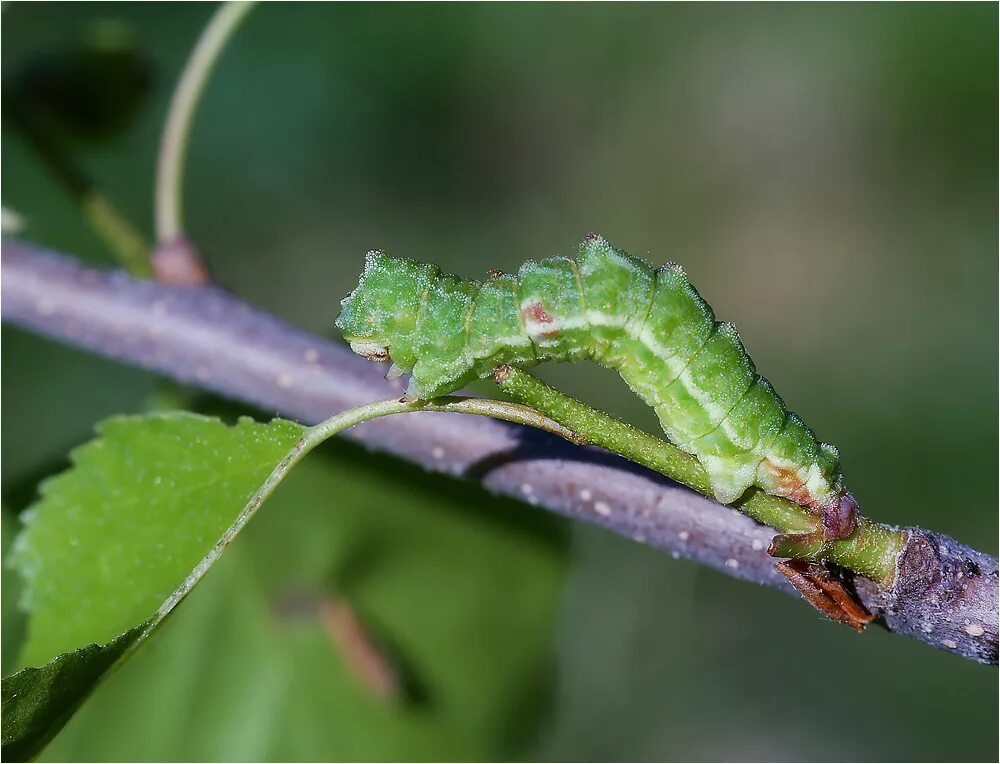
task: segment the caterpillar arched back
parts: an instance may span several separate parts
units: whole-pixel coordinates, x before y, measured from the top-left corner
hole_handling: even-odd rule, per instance
[[[412,372],[408,393],[418,398],[431,398],[451,393],[474,379],[487,377],[501,364],[524,367],[550,360],[569,361],[588,359],[615,370],[641,399],[654,409],[669,440],[701,461],[708,474],[716,499],[725,504],[734,503],[751,485],[805,506],[823,515],[825,539],[847,537],[853,528],[857,505],[844,488],[837,449],[819,441],[798,416],[788,411],[780,397],[756,370],[732,324],[719,322],[677,264],[657,268],[614,247],[594,233],[585,239],[575,259],[557,257],[524,263],[516,276],[498,273],[486,281],[462,280],[429,265],[375,251],[368,252],[359,285],[344,301],[337,323],[354,351],[374,360],[392,361],[391,375]]]

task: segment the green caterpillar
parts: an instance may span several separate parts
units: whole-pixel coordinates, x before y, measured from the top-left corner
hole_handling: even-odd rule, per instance
[[[707,471],[717,501],[733,504],[751,485],[806,506],[823,517],[824,539],[844,538],[852,532],[858,506],[844,488],[836,447],[820,442],[798,416],[790,412],[765,378],[757,374],[733,325],[719,321],[676,263],[657,268],[612,246],[593,233],[583,241],[576,259],[558,257],[524,263],[517,276],[495,272],[487,281],[462,280],[433,266],[373,251],[367,255],[359,285],[343,302],[337,324],[355,352],[370,359],[393,362],[389,377],[412,371],[408,394],[421,399],[449,394],[475,379],[489,377],[498,365],[531,366],[547,360],[574,361],[589,359],[616,370],[637,395],[655,410],[665,433],[674,444],[697,457]]]

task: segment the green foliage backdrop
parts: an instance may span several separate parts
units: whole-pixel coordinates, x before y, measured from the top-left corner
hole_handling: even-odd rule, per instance
[[[355,283],[365,250],[378,246],[470,276],[568,250],[590,229],[653,261],[680,261],[722,318],[736,321],[756,364],[823,438],[840,446],[847,480],[866,511],[882,520],[929,526],[996,553],[997,11],[993,5],[280,5],[256,8],[219,65],[194,128],[185,217],[221,285],[302,327],[332,336],[336,302]],[[997,756],[995,672],[874,630],[859,637],[780,596],[610,537],[337,442],[305,462],[152,643],[102,687],[47,751],[46,759],[451,758],[665,759],[988,759]],[[171,86],[212,7],[198,4],[68,5],[19,4],[3,10],[3,87],[60,69],[97,19],[119,19],[134,37],[138,74],[115,81],[116,97],[60,140],[130,216],[151,231],[153,160]],[[3,327],[4,547],[38,480],[63,468],[68,450],[88,440],[99,419],[146,411],[157,384],[152,377]],[[416,690],[401,704],[378,703],[357,687],[319,624],[281,609],[288,593],[347,593],[413,674]],[[64,189],[5,118],[2,202],[27,218],[29,238],[107,266],[113,262]],[[544,370],[561,387],[656,432],[652,415],[608,372],[589,366]],[[19,583],[4,571],[4,674],[15,668],[23,624],[10,605]]]

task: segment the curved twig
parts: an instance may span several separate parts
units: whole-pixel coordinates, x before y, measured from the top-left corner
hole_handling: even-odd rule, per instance
[[[209,76],[228,40],[253,6],[253,2],[224,2],[204,29],[185,67],[171,101],[159,151],[155,189],[156,239],[161,246],[184,236],[182,216],[182,193],[184,164],[193,117]]]
[[[214,288],[178,288],[86,268],[71,260],[13,240],[3,245],[3,319],[56,339],[313,424],[330,413],[403,391],[398,381],[385,381],[378,369],[341,346],[289,326]],[[793,592],[765,552],[773,532],[744,516],[605,452],[572,446],[552,436],[490,420],[422,412],[410,416],[370,422],[353,429],[348,436],[439,471],[479,480],[485,487],[700,562],[736,577]],[[886,628],[979,662],[997,664],[998,560],[939,533],[908,528],[894,586],[886,591],[859,577],[853,582],[867,608],[880,615]]]

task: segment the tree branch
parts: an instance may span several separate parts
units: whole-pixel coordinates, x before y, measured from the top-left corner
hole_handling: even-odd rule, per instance
[[[212,287],[174,287],[87,268],[72,260],[12,239],[3,243],[2,319],[61,341],[312,424],[334,412],[403,392],[398,381],[386,381],[376,367],[339,345],[289,326]],[[435,470],[476,480],[492,492],[509,495],[578,520],[596,524],[637,541],[705,564],[735,577],[794,593],[765,552],[774,531],[732,510],[606,452],[572,446],[551,435],[487,419],[424,412],[365,423],[346,436]],[[893,588],[884,591],[860,575],[851,581],[867,608],[881,617],[886,628],[979,662],[997,664],[998,560],[943,535],[919,529],[908,529]]]

